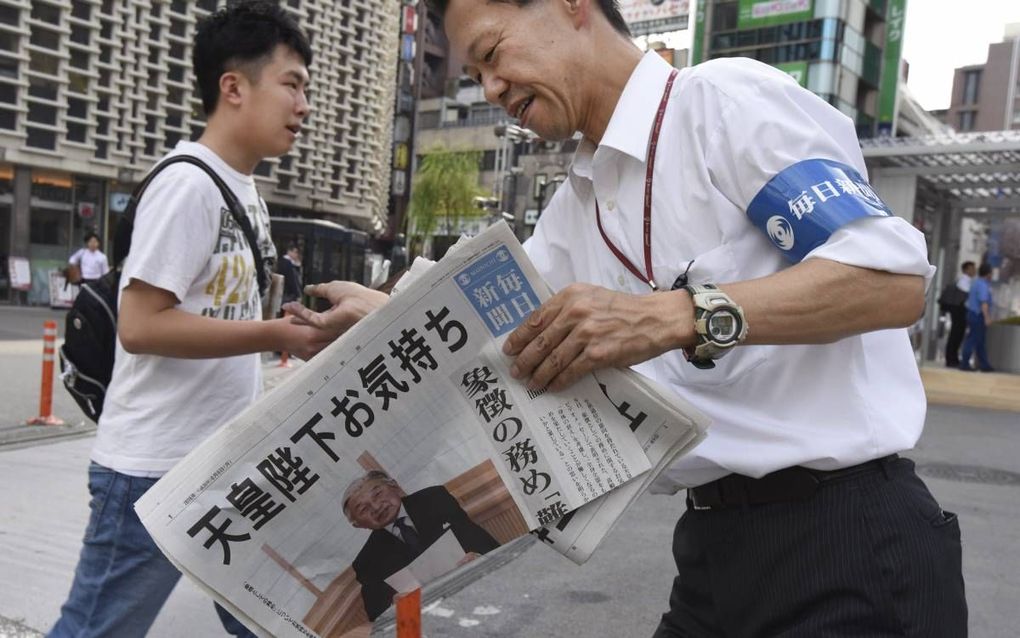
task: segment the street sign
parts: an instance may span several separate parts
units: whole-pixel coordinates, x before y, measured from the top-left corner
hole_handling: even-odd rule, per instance
[[[673,31],[687,29],[689,17],[689,0],[620,0],[619,4],[622,17],[634,36]]]

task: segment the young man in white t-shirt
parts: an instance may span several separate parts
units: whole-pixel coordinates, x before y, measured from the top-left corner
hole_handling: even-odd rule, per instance
[[[85,246],[77,251],[69,258],[68,263],[80,267],[80,282],[92,282],[99,279],[109,271],[109,265],[106,255],[100,251],[100,241],[98,235],[94,232],[90,232],[85,235],[84,242]]]
[[[307,359],[331,341],[335,334],[286,319],[263,321],[253,253],[212,178],[196,166],[179,162],[165,169],[151,182],[137,209],[131,247],[121,276],[120,315],[115,365],[99,426],[90,469],[91,516],[71,591],[50,637],[144,636],[180,575],[154,544],[134,512],[133,503],[160,477],[218,427],[249,406],[261,390],[260,351],[287,351]],[[266,207],[256,191],[252,174],[259,161],[289,152],[310,109],[305,93],[312,53],[305,37],[284,11],[272,4],[246,3],[213,14],[198,26],[192,61],[208,123],[198,142],[181,142],[169,155],[195,155],[216,171],[246,209],[264,259],[274,259]],[[238,636],[253,635],[217,605],[226,630]]]

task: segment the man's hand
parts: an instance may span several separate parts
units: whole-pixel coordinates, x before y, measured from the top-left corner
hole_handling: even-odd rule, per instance
[[[589,372],[612,367],[620,368],[651,359],[663,353],[694,342],[693,309],[689,295],[685,291],[664,292],[642,296],[631,295],[588,284],[573,284],[547,301],[508,337],[503,348],[505,354],[516,357],[511,369],[512,376],[520,380],[530,377],[529,388],[535,390],[547,387],[554,392],[564,389]]]
[[[313,297],[324,298],[333,305],[329,310],[322,312],[315,312],[296,302],[284,304],[283,309],[293,315],[294,323],[319,329],[331,334],[335,338],[343,334],[363,318],[386,303],[388,295],[351,282],[334,281],[332,282],[306,286],[304,292]]]
[[[273,320],[279,322],[280,336],[283,345],[281,349],[298,358],[307,361],[335,340],[337,336],[331,331],[304,324],[294,316],[281,319]]]
[[[478,559],[481,555],[475,552],[467,552],[462,558],[458,560],[456,566],[459,567]]]

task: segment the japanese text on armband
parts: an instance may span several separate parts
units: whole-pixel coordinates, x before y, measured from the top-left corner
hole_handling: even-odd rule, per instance
[[[825,243],[836,230],[858,219],[868,217],[891,217],[892,213],[862,176],[851,166],[826,159],[812,159],[799,162],[785,169],[772,178],[750,203],[747,213],[752,222],[769,237],[790,261],[798,263],[815,248]]]
[[[541,304],[509,250],[504,247],[499,247],[477,260],[468,268],[457,274],[454,279],[494,337],[500,336],[514,329]]]

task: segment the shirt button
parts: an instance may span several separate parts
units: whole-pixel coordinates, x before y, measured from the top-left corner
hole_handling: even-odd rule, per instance
[[[618,275],[618,285],[622,287],[625,285],[625,280],[623,275],[621,274],[622,275]]]
[[[607,207],[609,211],[613,211],[615,208],[615,204],[616,206],[615,200],[611,199],[608,199],[606,203]]]

